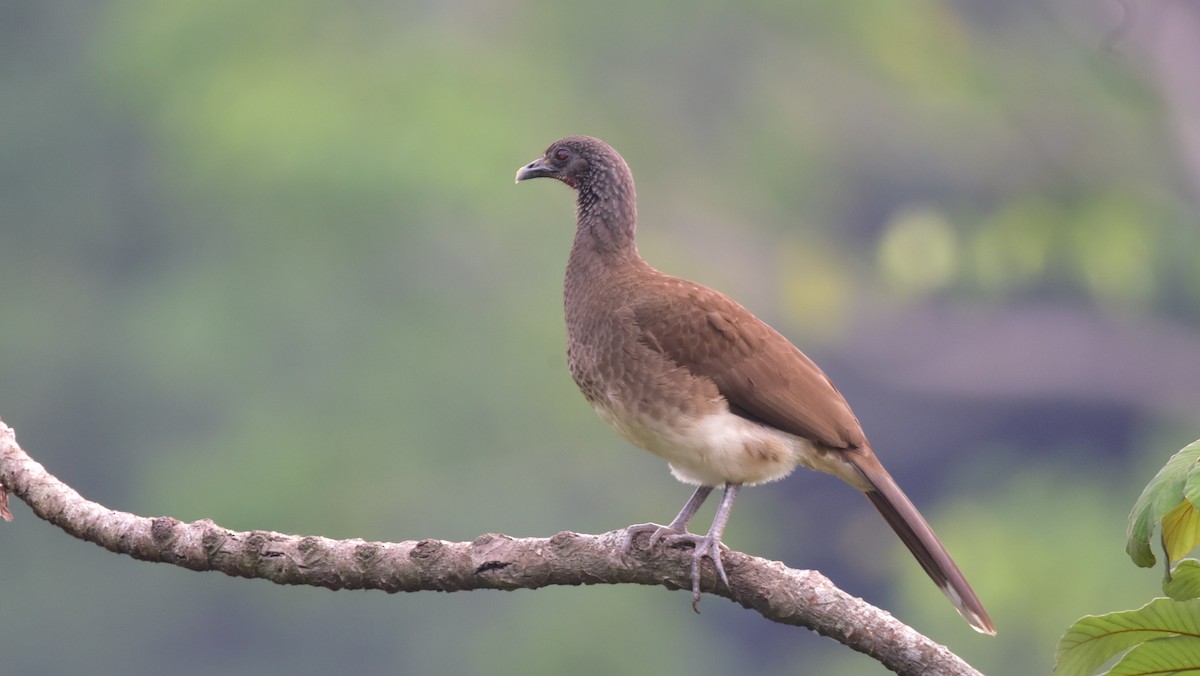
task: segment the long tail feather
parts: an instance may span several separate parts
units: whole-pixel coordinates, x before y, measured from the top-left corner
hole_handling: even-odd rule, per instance
[[[929,525],[886,470],[868,449],[865,453],[851,452],[851,461],[873,489],[864,493],[915,557],[929,576],[950,600],[965,620],[975,629],[984,634],[995,635],[996,631],[983,605],[946,549]]]

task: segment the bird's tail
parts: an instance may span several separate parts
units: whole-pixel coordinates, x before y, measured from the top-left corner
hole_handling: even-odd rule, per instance
[[[849,453],[851,462],[872,488],[864,493],[915,557],[929,576],[950,600],[962,616],[976,631],[993,636],[996,631],[983,605],[946,549],[929,525],[886,470],[869,449]]]

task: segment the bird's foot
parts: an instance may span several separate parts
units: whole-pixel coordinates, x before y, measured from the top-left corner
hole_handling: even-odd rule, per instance
[[[717,574],[726,587],[730,586],[729,581],[722,564],[721,555],[721,544],[720,539],[710,532],[707,536],[703,537],[692,535],[692,540],[695,544],[691,568],[692,590],[692,609],[699,614],[698,604],[701,597],[700,585],[701,579],[701,560],[706,557],[710,559]]]
[[[622,541],[621,551],[624,556],[630,552],[637,537],[644,533],[650,533],[647,549],[653,550],[662,541],[673,547],[680,545],[690,545],[694,547],[690,572],[692,583],[692,607],[697,613],[701,595],[700,588],[702,559],[709,558],[720,580],[728,587],[729,581],[721,560],[721,540],[712,533],[703,536],[670,526],[651,523],[628,526]]]
[[[665,526],[653,523],[630,525],[625,529],[625,533],[622,539],[621,550],[622,555],[628,555],[632,549],[634,542],[638,536],[644,533],[650,533],[647,549],[652,551],[662,539],[672,539],[680,537],[696,537],[685,530],[670,526]]]

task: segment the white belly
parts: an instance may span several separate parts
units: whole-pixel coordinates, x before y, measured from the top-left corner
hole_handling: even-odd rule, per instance
[[[863,480],[842,457],[840,452],[816,448],[807,440],[735,415],[727,410],[697,418],[677,419],[670,424],[657,419],[634,415],[602,405],[595,405],[596,412],[628,441],[668,461],[674,476],[682,482],[695,485],[719,486],[728,482],[750,485],[777,480],[786,476],[798,465],[833,474],[857,487]]]

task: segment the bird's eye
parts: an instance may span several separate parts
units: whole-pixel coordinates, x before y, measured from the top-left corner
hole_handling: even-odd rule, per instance
[[[553,154],[554,159],[559,162],[563,162],[567,160],[570,155],[569,151],[564,148],[560,148],[555,150]]]

